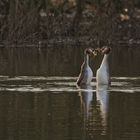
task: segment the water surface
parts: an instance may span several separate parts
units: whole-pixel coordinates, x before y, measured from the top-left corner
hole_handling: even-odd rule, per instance
[[[113,48],[109,59],[111,79],[112,83],[109,89],[104,86],[96,88],[96,81],[95,79],[96,71],[100,65],[102,60],[102,56],[98,56],[95,58],[90,60],[90,65],[93,71],[94,75],[91,86],[78,88],[75,83],[83,60],[83,54],[84,48],[75,46],[73,48],[69,47],[56,47],[49,48],[39,48],[41,47],[33,48],[28,47],[26,48],[18,47],[0,48],[0,125],[0,139],[3,140],[140,140],[140,101],[139,103],[140,96],[140,49],[137,47],[117,47]]]
[[[69,46],[62,47],[58,46],[59,47],[55,46],[53,47],[47,48],[41,47],[43,48],[35,47],[10,47],[0,48],[0,75],[17,76],[21,75],[36,76],[69,76],[74,76],[74,77],[78,76],[80,70],[81,64],[83,61],[84,56],[83,55],[85,47],[73,46],[75,47]],[[126,77],[132,77],[140,76],[140,48],[138,47],[119,47],[115,46],[112,50],[109,61],[110,66],[110,70],[111,76]],[[90,61],[90,65],[93,71],[95,77],[96,71],[100,65],[102,60],[102,56],[100,55],[95,58],[91,58]]]
[[[112,77],[112,85],[109,89],[105,87],[100,87],[96,88],[96,81],[93,77],[92,86],[88,87],[77,88],[75,85],[76,77],[50,77],[28,76],[21,76],[10,78],[7,76],[0,76],[0,139],[6,140],[10,139],[19,140],[51,140],[82,140],[80,139],[88,140],[92,139],[101,140],[132,140],[136,140],[140,139],[140,104],[139,100],[140,96],[140,77]]]

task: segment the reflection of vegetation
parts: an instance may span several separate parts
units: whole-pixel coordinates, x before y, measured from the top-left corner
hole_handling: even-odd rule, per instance
[[[72,139],[81,137],[81,130],[80,130],[82,121],[77,110],[79,110],[79,102],[74,102],[79,100],[78,99],[75,92],[72,96],[65,93],[52,94],[51,92],[47,92],[40,94],[35,94],[31,92],[27,92],[27,94],[19,94],[19,92],[12,92],[4,91],[1,93],[0,102],[0,119],[1,123],[0,130],[0,135],[2,139],[8,139],[8,137],[13,137],[15,140],[18,136],[18,139],[38,140],[41,139],[45,140],[54,139],[61,140],[65,138],[68,139]]]
[[[136,8],[138,9],[140,4],[138,0],[130,0],[129,2],[125,0],[65,0],[39,0],[41,1],[33,0],[0,0],[0,41],[3,41],[5,43],[9,42],[17,44],[22,43],[31,42],[29,43],[37,42],[40,40],[44,39],[48,41],[54,38],[57,39],[61,39],[61,41],[66,37],[70,37],[73,35],[79,37],[83,40],[82,37],[90,43],[93,44],[99,45],[103,43],[112,43],[116,39],[117,33],[120,33],[121,29],[118,29],[118,24],[126,21],[126,25],[129,19],[134,19],[133,22],[129,22],[129,26],[135,24],[137,27],[136,23],[138,19],[134,16],[135,11],[138,15]],[[131,33],[129,32],[124,36],[132,37]],[[128,9],[127,12],[124,8]],[[129,27],[125,30],[126,32]],[[119,32],[115,32],[119,30]]]

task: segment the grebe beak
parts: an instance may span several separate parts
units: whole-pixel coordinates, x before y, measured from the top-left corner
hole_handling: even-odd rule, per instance
[[[96,57],[98,53],[97,52],[95,49],[93,52],[92,50],[92,54],[95,58]]]
[[[95,58],[98,54],[99,53],[101,52],[100,48],[95,48],[97,49],[93,49],[92,52],[92,53]]]

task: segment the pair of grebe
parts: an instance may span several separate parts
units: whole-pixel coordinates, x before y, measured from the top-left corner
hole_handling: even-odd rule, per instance
[[[91,81],[92,81],[93,73],[89,65],[89,57],[93,55],[94,56],[96,56],[98,52],[99,53],[100,53],[104,55],[103,59],[99,68],[96,73],[96,79],[97,85],[108,85],[110,84],[109,67],[108,63],[108,59],[111,49],[110,47],[102,47],[104,48],[99,49],[101,48],[94,49],[90,48],[85,49],[84,54],[84,61],[81,67],[80,75],[79,76],[77,81],[77,85],[79,86],[86,85],[90,85]]]

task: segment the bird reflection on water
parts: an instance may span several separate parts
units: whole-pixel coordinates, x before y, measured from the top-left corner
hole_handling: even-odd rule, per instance
[[[85,137],[89,137],[92,138],[96,136],[97,135],[107,135],[107,122],[108,104],[108,88],[107,86],[103,86],[97,87],[96,92],[93,89],[93,87],[88,85],[89,86],[83,86],[79,88],[81,89],[79,93],[79,94],[81,102],[81,110],[84,117],[84,127]]]

